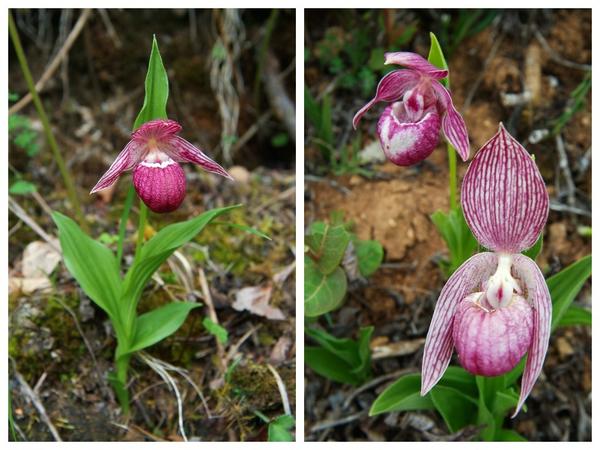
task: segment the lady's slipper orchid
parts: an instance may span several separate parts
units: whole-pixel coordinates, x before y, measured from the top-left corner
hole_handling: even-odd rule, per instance
[[[151,210],[158,213],[164,213],[176,210],[180,205],[185,197],[186,185],[185,173],[179,163],[186,162],[197,164],[205,170],[231,179],[230,175],[218,164],[189,142],[177,135],[182,128],[176,121],[158,119],[145,123],[132,133],[132,138],[121,152],[105,174],[100,179],[90,193],[94,193],[111,186],[123,172],[133,169],[133,182],[138,195]]]
[[[449,364],[454,347],[463,368],[476,375],[495,376],[508,372],[516,366],[526,352],[527,357],[518,404],[513,417],[518,413],[540,373],[547,350],[550,333],[552,303],[543,275],[534,261],[519,253],[535,244],[547,219],[549,200],[543,179],[531,156],[500,124],[499,131],[475,156],[467,171],[462,184],[461,201],[466,221],[479,243],[493,252],[475,254],[455,271],[440,293],[426,340],[423,359],[421,395],[425,395],[441,378]]]
[[[378,84],[375,97],[358,111],[354,117],[353,124],[355,130],[363,114],[379,101],[390,102],[378,120],[377,131],[383,151],[392,162],[401,166],[408,166],[423,160],[431,154],[439,142],[440,126],[447,140],[454,146],[462,159],[466,161],[469,156],[469,140],[465,123],[461,115],[454,107],[450,93],[439,81],[448,76],[448,71],[437,68],[418,54],[407,52],[385,53],[385,64],[398,64],[406,68],[391,72],[384,76]]]

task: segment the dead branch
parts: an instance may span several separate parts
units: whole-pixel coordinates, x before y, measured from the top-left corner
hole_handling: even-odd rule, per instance
[[[295,143],[296,138],[295,131],[295,108],[294,104],[287,94],[285,87],[282,82],[279,63],[275,56],[271,53],[267,53],[265,68],[263,75],[263,80],[265,84],[265,90],[270,104],[276,116],[284,125],[288,133]]]

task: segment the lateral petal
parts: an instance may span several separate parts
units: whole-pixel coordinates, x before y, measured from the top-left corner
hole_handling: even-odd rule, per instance
[[[385,60],[385,64],[392,64],[401,65],[405,67],[416,71],[435,79],[441,79],[448,76],[448,70],[442,69],[433,65],[427,60],[418,54],[410,52],[389,52],[384,54]]]
[[[534,161],[524,148],[500,125],[498,133],[479,150],[470,165],[463,180],[461,192],[461,201],[466,221],[476,238],[484,247],[496,251],[510,253],[517,253],[534,245],[547,219],[549,200],[544,181]]]
[[[470,153],[468,132],[463,118],[453,105],[452,99],[449,91],[440,83],[435,81],[431,83],[445,111],[442,121],[442,127],[444,134],[449,142],[454,146],[463,161],[467,161]]]
[[[178,162],[190,162],[198,165],[208,172],[214,173],[233,180],[226,170],[213,160],[206,155],[199,149],[189,142],[179,136],[173,136],[168,140],[168,144],[164,150],[172,159]]]
[[[382,101],[391,102],[401,99],[404,93],[416,85],[420,77],[420,73],[410,70],[397,70],[389,73],[382,78],[378,84],[375,97],[360,109],[355,115],[353,119],[353,126],[355,130],[361,118],[375,103]]]
[[[443,375],[449,364],[453,349],[453,317],[457,307],[462,300],[480,286],[482,282],[488,278],[495,272],[498,259],[494,253],[486,252],[474,255],[460,266],[447,281],[441,292],[435,308],[426,339],[422,366],[421,395],[425,395],[439,380]]]
[[[550,335],[552,315],[552,302],[545,279],[536,263],[527,256],[516,253],[513,257],[513,269],[517,277],[522,280],[526,288],[527,299],[531,304],[533,311],[533,330],[531,346],[528,351],[526,365],[522,376],[521,389],[518,403],[512,418],[517,415],[531,391],[541,372],[548,347]]]
[[[91,191],[90,195],[100,190],[107,188],[113,184],[123,172],[130,170],[134,167],[141,161],[143,144],[133,138],[119,154],[113,163],[100,179]]]

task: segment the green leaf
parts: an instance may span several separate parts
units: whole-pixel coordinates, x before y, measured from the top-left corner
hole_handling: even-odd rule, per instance
[[[443,69],[448,70],[448,66],[442,50],[437,38],[434,33],[430,32],[430,41],[431,39],[430,49],[428,57],[428,61],[435,66]],[[444,78],[439,81],[447,88],[450,89],[450,84],[449,77]]]
[[[478,389],[476,383],[475,376],[471,374],[461,367],[459,366],[449,366],[440,380],[438,384],[455,389],[473,398],[478,398]]]
[[[571,305],[566,311],[558,323],[557,327],[568,326],[581,325],[592,326],[592,313],[590,309],[580,307]]]
[[[112,252],[108,248],[86,235],[72,219],[58,212],[53,212],[52,217],[59,230],[58,234],[66,267],[76,280],[87,295],[114,320],[117,315],[118,303],[121,293],[121,280],[119,274],[118,265]]]
[[[441,211],[438,211],[431,215],[431,219],[447,244],[450,256],[450,260],[444,268],[447,276],[449,276],[469,258],[470,258],[477,249],[479,245],[468,226],[465,219],[461,208],[457,208],[450,210],[447,214]]]
[[[450,432],[453,433],[474,422],[477,415],[477,400],[456,389],[437,384],[430,392],[431,399],[434,405],[444,420]]]
[[[135,314],[137,303],[146,284],[153,274],[167,258],[173,254],[177,249],[192,239],[199,233],[215,218],[242,205],[236,205],[207,211],[195,218],[166,226],[151,238],[141,249],[139,260],[132,265],[125,276],[123,290],[120,303],[126,305],[127,311],[126,319],[128,324]]]
[[[361,274],[366,277],[372,275],[380,266],[383,260],[384,253],[382,245],[378,241],[372,240],[357,240],[354,242],[358,263],[358,267]]]
[[[331,273],[338,267],[342,260],[347,247],[352,237],[346,228],[346,224],[342,223],[328,224],[324,222],[314,222],[311,227],[308,235],[306,241],[313,253],[315,262],[320,272],[326,275]]]
[[[166,107],[169,90],[169,85],[168,78],[158,47],[156,36],[153,36],[152,46],[145,83],[145,96],[143,105],[134,123],[134,130],[138,128],[143,124],[154,119],[167,119]]]
[[[310,91],[306,85],[304,87],[304,104],[306,116],[315,128],[319,129],[321,122],[321,111],[319,106],[317,102],[313,97],[310,92]]]
[[[497,423],[502,423],[502,420],[505,416],[508,411],[515,408],[518,403],[519,396],[514,390],[510,389],[504,390],[499,390],[495,392],[494,397],[492,409],[492,413],[497,419]]]
[[[129,353],[135,352],[150,346],[166,338],[178,330],[185,320],[192,309],[202,306],[201,304],[193,302],[172,302],[143,314],[136,319],[135,324],[135,331],[130,347],[121,351],[117,356],[117,358]]]
[[[313,317],[321,315],[331,311],[339,307],[342,303],[344,299],[347,287],[347,281],[345,273],[340,267],[336,268],[332,273],[325,275],[321,273],[314,262],[309,256],[305,255],[304,274],[305,299],[304,300],[304,312],[306,317]]]
[[[24,180],[18,180],[11,185],[9,189],[10,194],[17,195],[24,195],[32,193],[37,191],[35,184]]]
[[[542,232],[532,247],[528,249],[521,253],[535,261],[537,257],[540,253],[542,249],[543,245],[543,232]]]
[[[501,429],[496,431],[495,439],[498,441],[522,441],[526,442],[527,439],[515,431],[508,429]]]
[[[209,333],[217,338],[219,342],[223,344],[227,344],[228,340],[228,333],[226,329],[213,321],[209,317],[205,317],[202,322],[202,323],[205,328]]]
[[[360,384],[359,377],[351,372],[349,364],[345,361],[326,349],[321,347],[309,346],[305,346],[304,353],[306,365],[319,375],[340,383],[355,385]]]
[[[592,259],[591,255],[582,258],[546,280],[547,285],[553,302],[552,321],[552,325],[551,329],[554,330],[573,301],[585,282],[591,275]]]
[[[237,229],[260,237],[269,240],[273,240],[269,236],[252,227],[235,223],[228,222],[214,221],[213,224],[215,225],[219,225]]]
[[[393,411],[435,410],[435,406],[429,395],[422,397],[420,393],[421,376],[418,374],[404,375],[385,389],[377,398],[373,403],[369,412],[370,416]]]
[[[291,431],[295,424],[295,420],[293,416],[289,415],[282,415],[277,418],[269,423],[268,430],[268,442],[290,442],[294,441]]]

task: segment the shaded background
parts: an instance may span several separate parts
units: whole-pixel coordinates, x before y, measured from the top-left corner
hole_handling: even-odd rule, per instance
[[[211,226],[159,271],[140,303],[140,313],[175,298],[205,302],[207,293],[199,281],[199,270],[205,273],[219,323],[230,332],[224,358],[216,352],[215,339],[201,325],[208,309],[195,310],[176,334],[149,349],[150,355],[187,370],[204,397],[205,404],[186,380],[173,372],[184,400],[184,423],[188,437],[203,440],[266,440],[266,424],[254,414],[256,410],[271,418],[283,414],[283,402],[269,363],[283,378],[292,407],[295,401],[294,298],[294,139],[295,16],[292,10],[92,10],[72,46],[65,52],[65,43],[84,11],[80,10],[12,10],[33,76],[36,82],[57,57],[65,56],[45,84],[40,94],[57,140],[74,180],[92,235],[114,249],[119,217],[131,177],[128,173],[112,189],[91,197],[87,194],[126,143],[144,97],[143,87],[152,38],[155,33],[170,82],[168,116],[184,126],[181,135],[204,150],[234,175],[235,183],[206,173],[194,165],[185,165],[188,183],[187,196],[180,210],[168,216],[150,215],[150,223],[157,228],[219,206],[240,203],[246,205],[227,220],[256,228],[272,237],[272,242],[228,228]],[[20,104],[28,89],[11,45],[9,65],[10,118],[9,173],[11,187],[9,224],[10,276],[10,378],[13,417],[20,431],[17,440],[55,440],[32,400],[36,398],[45,406],[49,420],[63,440],[179,440],[176,398],[158,375],[140,361],[132,362],[132,419],[124,424],[103,375],[111,368],[115,342],[105,314],[88,300],[47,245],[41,254],[38,245],[44,232],[51,243],[56,231],[48,212],[55,210],[74,215],[32,103]],[[268,301],[272,318],[264,317],[265,311],[235,311],[231,305],[243,289]],[[26,264],[37,259],[56,260],[50,275],[33,278]],[[137,209],[134,205],[125,241],[126,266],[133,252]],[[219,368],[223,363],[229,370],[227,380]]]
[[[437,210],[448,211],[447,153],[443,142],[425,162],[406,168],[386,163],[374,130],[383,105],[375,106],[362,120],[357,131],[352,130],[352,117],[373,95],[381,75],[397,68],[383,66],[384,51],[411,51],[427,56],[430,30],[437,35],[448,61],[454,103],[465,119],[471,140],[471,156],[497,132],[499,121],[534,155],[550,194],[551,209],[544,236],[544,248],[537,260],[547,277],[591,252],[591,196],[591,11],[577,10],[307,10],[305,18],[305,80],[308,92],[305,149],[305,207],[306,227],[316,220],[327,219],[332,211],[343,211],[360,239],[376,239],[385,247],[384,265],[368,280],[351,285],[343,307],[331,314],[332,322],[321,324],[335,336],[357,338],[358,328],[373,325],[374,379],[358,388],[328,381],[306,368],[305,429],[307,440],[464,440],[473,437],[477,430],[465,430],[450,436],[439,414],[427,412],[390,413],[369,418],[367,413],[373,401],[389,384],[404,374],[420,370],[423,345],[435,303],[444,282],[438,262],[446,253],[446,247],[428,216]],[[591,328],[578,326],[558,329],[552,336],[544,370],[527,402],[528,411],[505,423],[531,440],[591,440]],[[591,282],[589,280],[575,302],[581,306],[591,307]],[[332,119],[317,121],[312,106]],[[468,164],[458,164],[460,179]]]

